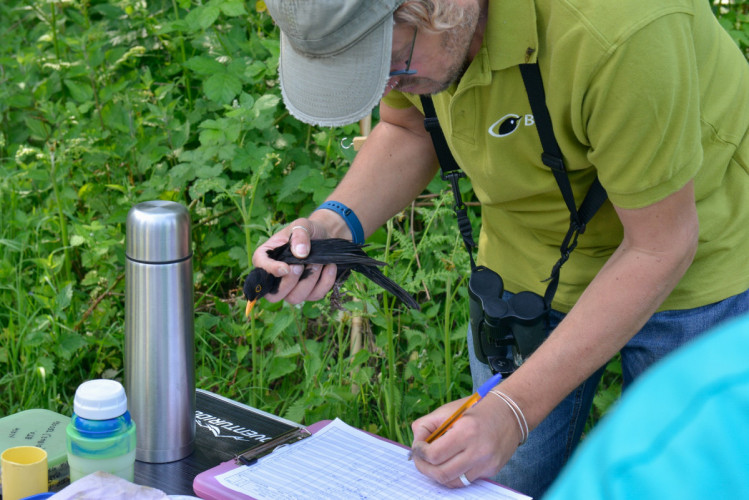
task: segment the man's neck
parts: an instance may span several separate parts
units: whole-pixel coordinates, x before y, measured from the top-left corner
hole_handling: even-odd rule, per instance
[[[479,17],[469,51],[469,60],[472,61],[481,48],[487,23],[489,3],[489,0],[478,0],[480,12]]]

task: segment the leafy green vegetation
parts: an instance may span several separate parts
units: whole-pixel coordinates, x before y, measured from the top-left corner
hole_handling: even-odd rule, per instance
[[[444,183],[437,178],[419,200],[369,239],[368,253],[389,263],[387,273],[417,297],[422,306],[421,312],[407,312],[364,280],[350,279],[344,311],[332,311],[326,301],[295,306],[261,303],[262,311],[249,321],[244,318],[241,285],[256,246],[283,225],[317,206],[342,176],[355,153],[346,147],[359,132],[357,125],[335,129],[312,128],[290,117],[281,103],[277,74],[278,34],[261,2],[170,0],[68,0],[37,2],[5,0],[0,5],[0,206],[0,416],[35,407],[71,414],[74,390],[84,380],[101,377],[123,379],[124,312],[124,226],[128,210],[139,201],[170,199],[188,205],[193,220],[197,386],[305,424],[339,415],[348,422],[402,442],[410,442],[410,422],[438,405],[470,392],[465,336],[468,320],[467,295],[463,281],[469,265],[450,207],[452,201]],[[747,45],[747,2],[719,13],[739,44]],[[618,373],[612,368],[597,406],[602,412],[618,389]]]

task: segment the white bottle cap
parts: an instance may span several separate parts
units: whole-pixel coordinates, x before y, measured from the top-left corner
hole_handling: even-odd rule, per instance
[[[105,420],[118,417],[124,414],[127,410],[127,400],[124,388],[120,383],[114,380],[104,379],[97,379],[82,383],[76,390],[74,401],[74,412],[80,417],[92,420]]]

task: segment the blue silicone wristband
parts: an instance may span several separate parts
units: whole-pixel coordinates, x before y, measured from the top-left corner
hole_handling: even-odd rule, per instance
[[[356,214],[349,208],[340,202],[332,201],[326,201],[315,210],[327,209],[335,212],[343,218],[351,232],[352,236],[352,241],[357,244],[363,244],[365,240],[362,226]]]

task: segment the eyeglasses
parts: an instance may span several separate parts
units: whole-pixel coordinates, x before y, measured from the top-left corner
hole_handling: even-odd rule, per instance
[[[406,75],[414,75],[418,72],[415,70],[411,70],[410,67],[413,55],[417,33],[417,28],[414,28],[414,33],[408,58],[406,61],[406,65],[405,69],[392,71],[389,73],[389,77],[392,77]]]

